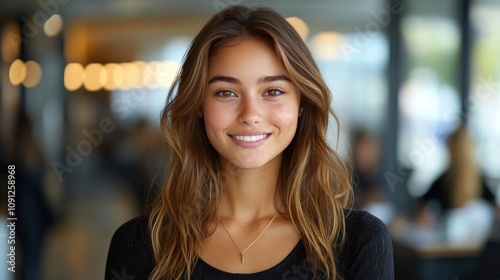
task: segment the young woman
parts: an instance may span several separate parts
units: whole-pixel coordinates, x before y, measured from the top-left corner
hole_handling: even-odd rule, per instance
[[[195,38],[187,54],[180,73],[170,93],[162,117],[162,131],[170,151],[169,158],[168,178],[147,217],[136,218],[118,229],[111,242],[106,269],[106,279],[128,276],[139,279],[393,279],[393,266],[391,240],[385,225],[368,213],[346,210],[351,193],[350,174],[337,153],[328,145],[326,137],[329,115],[334,114],[330,106],[330,93],[304,42],[282,16],[268,9],[234,6],[221,11],[210,20]]]

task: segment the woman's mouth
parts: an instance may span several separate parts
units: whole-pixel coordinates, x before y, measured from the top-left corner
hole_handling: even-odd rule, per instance
[[[250,135],[252,136],[244,135],[230,135],[234,138],[241,141],[248,142],[255,142],[263,139],[269,136],[271,134],[262,134],[258,135]]]

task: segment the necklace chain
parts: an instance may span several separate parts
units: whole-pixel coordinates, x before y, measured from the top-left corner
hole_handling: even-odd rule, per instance
[[[226,232],[234,245],[239,252],[239,254],[241,259],[241,263],[244,263],[244,253],[258,240],[269,227],[277,216],[279,214],[277,213],[276,213],[265,228],[264,229],[257,237],[253,242],[251,242],[242,252],[236,244],[234,240],[225,226],[223,222],[222,222],[219,217],[219,222],[222,224],[223,228]]]

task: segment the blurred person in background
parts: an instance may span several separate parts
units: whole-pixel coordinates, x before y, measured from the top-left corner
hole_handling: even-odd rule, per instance
[[[385,224],[389,224],[392,220],[394,216],[394,209],[392,205],[387,199],[386,195],[383,188],[383,177],[379,169],[380,165],[381,146],[379,138],[376,134],[364,129],[358,129],[353,135],[353,146],[352,156],[354,167],[353,175],[354,177],[353,189],[354,193],[354,208],[365,210],[382,220]]]
[[[20,249],[19,254],[21,258],[19,275],[21,279],[33,280],[40,279],[41,271],[41,258],[46,235],[54,221],[54,217],[44,191],[45,165],[46,167],[44,156],[35,138],[31,122],[25,112],[20,112],[17,121],[16,131],[14,135],[14,146],[9,163],[16,165],[16,215],[18,219],[16,225],[19,243],[16,242],[16,248]]]
[[[417,210],[417,224],[425,228],[432,227],[435,221],[439,220],[454,209],[459,209],[473,205],[477,202],[479,203],[484,202],[496,209],[495,197],[486,184],[476,159],[472,140],[465,126],[461,125],[455,132],[451,134],[448,140],[449,164],[445,172],[438,177],[432,184],[428,191],[420,198]]]
[[[380,166],[379,157],[380,159],[380,145],[378,137],[374,134],[364,129],[360,129],[355,132],[353,138],[353,161],[355,169],[354,172],[355,182],[354,187],[355,203],[355,207],[361,209],[372,203],[378,203],[385,200],[381,187],[381,178],[378,167]]]
[[[132,130],[125,136],[125,140],[120,143],[114,152],[114,156],[118,159],[122,167],[122,173],[127,179],[133,189],[134,196],[137,198],[139,209],[145,209],[149,196],[154,194],[159,189],[158,185],[162,184],[163,179],[159,169],[163,166],[161,160],[161,136],[158,128],[153,126],[145,119],[140,119],[135,124]]]

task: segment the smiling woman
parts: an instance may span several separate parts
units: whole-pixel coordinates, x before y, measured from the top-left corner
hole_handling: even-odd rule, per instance
[[[266,166],[266,170],[274,165],[273,169],[278,173],[281,160],[281,153],[291,142],[295,134],[298,120],[300,100],[300,94],[298,90],[287,77],[286,73],[277,56],[270,46],[259,40],[248,38],[239,39],[236,45],[222,48],[215,57],[210,58],[208,72],[209,82],[203,105],[204,124],[208,139],[219,155],[219,162],[224,165],[231,164],[240,168],[256,168]]]
[[[211,19],[194,39],[172,89],[162,116],[162,128],[171,161],[167,171],[168,179],[147,215],[134,219],[118,229],[111,242],[106,271],[106,279],[111,279],[121,273],[140,279],[302,279],[393,279],[392,246],[387,229],[381,221],[365,212],[348,210],[351,192],[350,173],[336,151],[328,145],[326,138],[329,115],[335,116],[330,106],[330,93],[310,53],[302,39],[283,17],[270,9],[235,6],[221,11]]]

